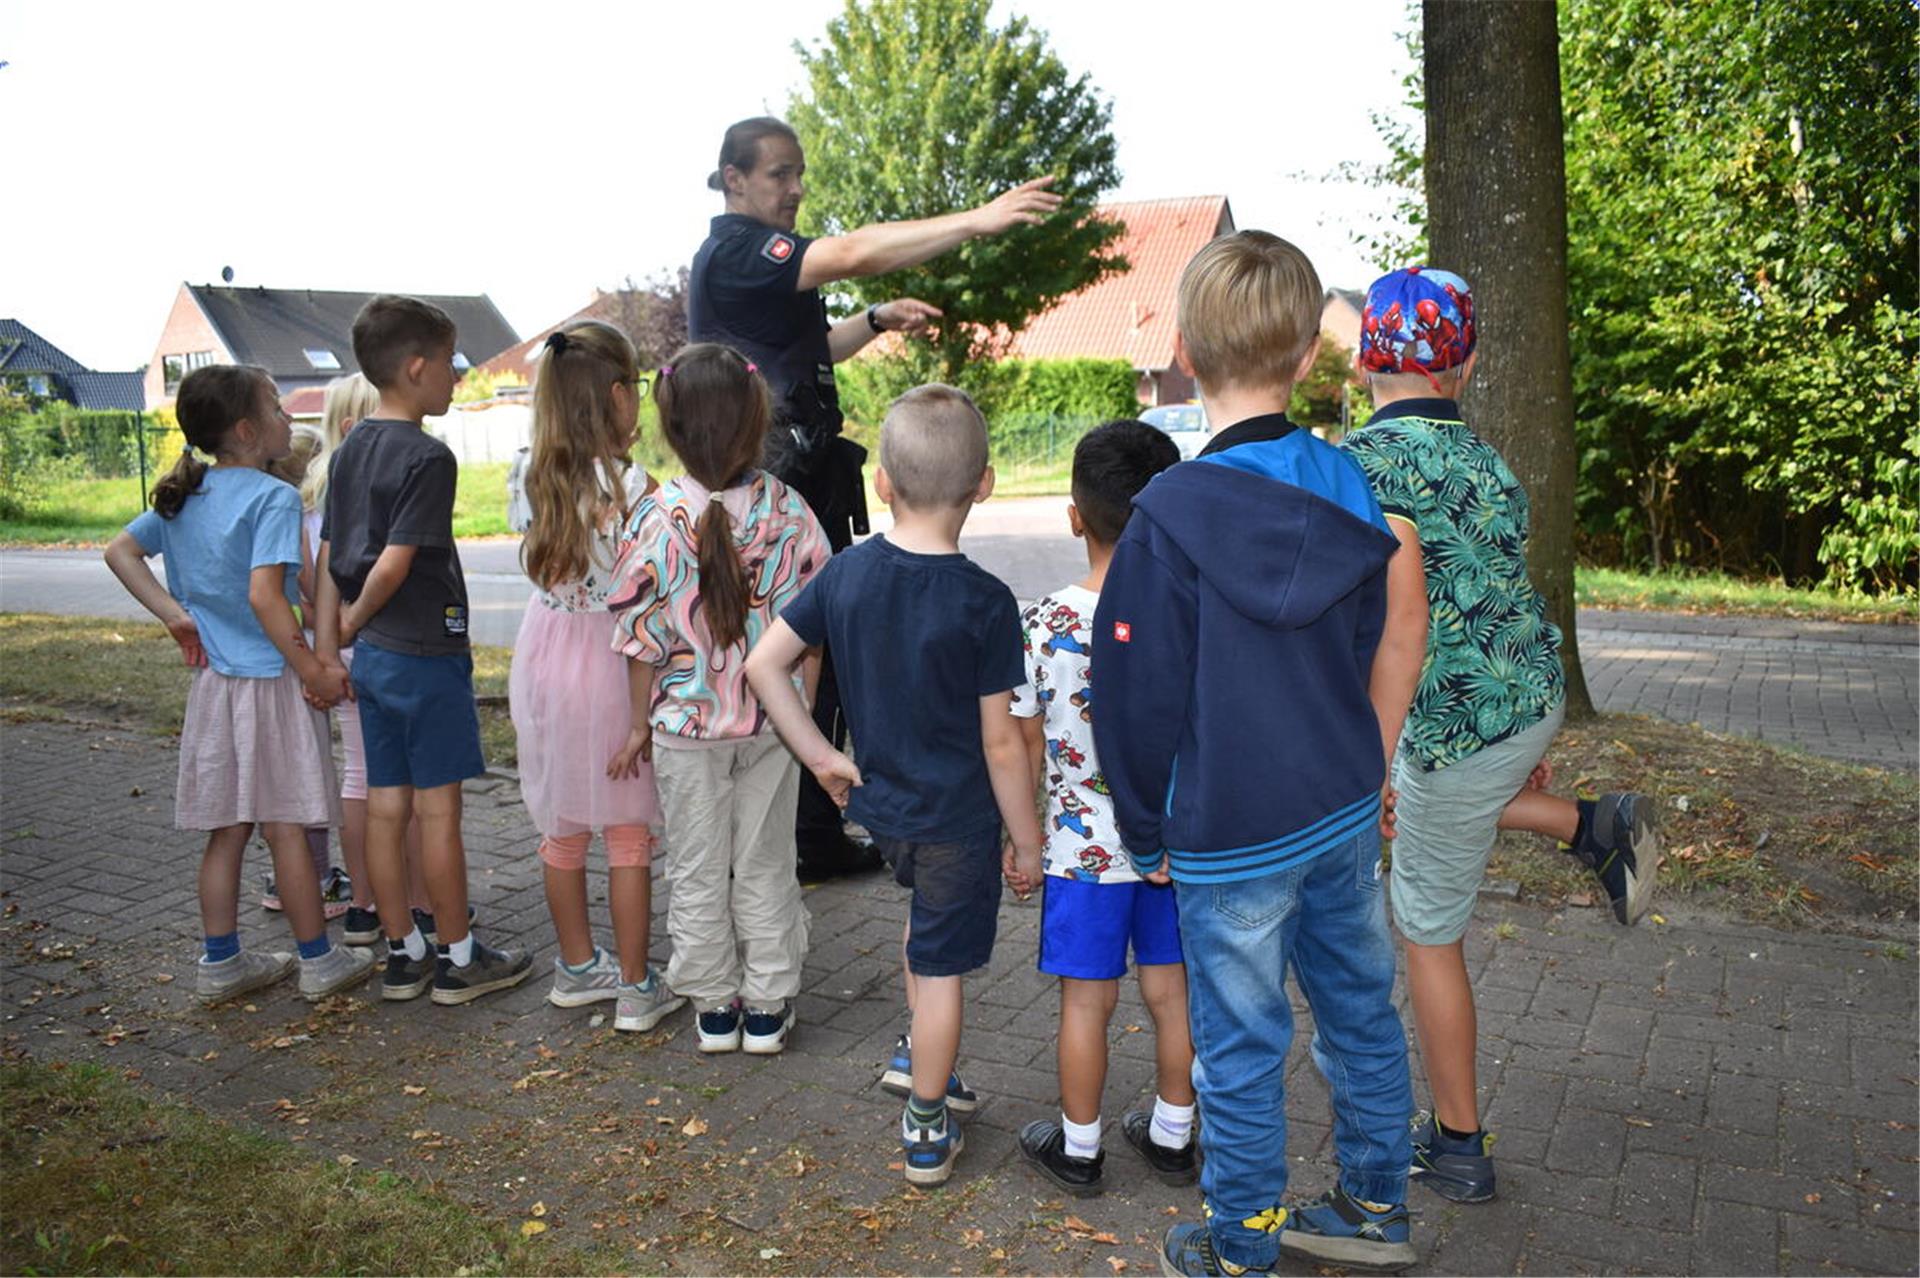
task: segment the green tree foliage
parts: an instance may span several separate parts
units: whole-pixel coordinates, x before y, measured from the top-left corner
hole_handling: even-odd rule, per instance
[[[1915,10],[1903,3],[1804,6],[1789,0],[1571,0],[1562,9],[1573,354],[1581,459],[1580,517],[1593,549],[1628,561],[1723,566],[1881,590],[1911,588],[1920,554],[1915,340],[1920,336],[1914,241]]]
[[[1025,18],[1013,16],[1000,28],[989,24],[990,0],[851,0],[814,47],[796,46],[808,76],[808,89],[794,98],[788,115],[806,150],[808,197],[801,211],[802,230],[815,236],[841,233],[869,223],[931,217],[977,206],[1024,180],[1050,173],[1066,203],[1046,223],[973,240],[912,270],[844,283],[840,290],[860,306],[906,294],[942,308],[948,319],[932,340],[932,369],[950,382],[971,362],[1003,352],[1009,338],[1055,302],[1126,266],[1114,247],[1123,228],[1093,215],[1098,195],[1119,182],[1110,110],[1084,73],[1074,77]]]

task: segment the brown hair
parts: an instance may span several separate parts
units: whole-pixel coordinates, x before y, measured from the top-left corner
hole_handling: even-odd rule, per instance
[[[189,497],[198,491],[209,466],[194,455],[194,450],[213,456],[223,451],[229,433],[238,422],[259,413],[268,397],[278,392],[267,370],[254,365],[210,365],[188,372],[179,385],[174,406],[178,422],[188,445],[172,468],[157,481],[150,495],[152,507],[165,520],[176,517]]]
[[[768,386],[743,356],[728,346],[697,342],[681,348],[661,370],[656,394],[662,435],[695,480],[715,494],[741,481],[760,458],[771,418]],[[695,528],[700,579],[700,600],[714,644],[725,648],[745,639],[749,587],[726,509],[719,500],[711,500],[701,514]]]
[[[914,510],[927,511],[965,506],[972,502],[989,461],[988,427],[975,402],[962,390],[940,383],[927,383],[909,390],[891,402],[882,423],[879,447],[880,463],[898,499]]]
[[[1308,258],[1293,244],[1265,231],[1246,230],[1212,240],[1189,261],[1179,281],[1177,326],[1197,380],[1205,390],[1233,386],[1271,388],[1291,385],[1318,334],[1324,297],[1320,279]]]
[[[768,137],[783,137],[799,145],[798,135],[790,125],[774,117],[762,116],[736,122],[726,130],[718,159],[718,165],[706,181],[710,190],[725,191],[724,170],[730,166],[750,174],[759,162],[759,142]]]
[[[398,295],[379,295],[370,299],[355,316],[351,330],[353,351],[361,371],[375,387],[385,389],[394,385],[407,361],[417,356],[432,357],[453,346],[458,333],[453,320],[440,308],[421,299]]]
[[[621,477],[628,468],[627,450],[633,421],[619,421],[613,398],[614,383],[638,380],[638,361],[632,342],[619,330],[597,320],[577,320],[564,325],[548,338],[534,382],[531,448],[524,485],[532,517],[521,547],[522,567],[543,591],[583,577],[589,571],[592,537],[611,508],[624,521],[628,514]]]

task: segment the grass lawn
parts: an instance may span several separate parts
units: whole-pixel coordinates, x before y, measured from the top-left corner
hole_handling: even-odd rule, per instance
[[[0,1131],[0,1270],[14,1274],[220,1273],[244,1274],[359,1273],[557,1274],[622,1272],[628,1257],[579,1251],[482,1215],[422,1184],[385,1171],[355,1170],[351,1154],[326,1163],[287,1143],[233,1127],[180,1104],[153,1100],[118,1072],[98,1065],[15,1061],[0,1066],[0,1100],[11,1119]]]
[[[1782,925],[1819,926],[1851,919],[1887,918],[1914,908],[1920,863],[1920,784],[1909,776],[1826,760],[1795,750],[1639,715],[1604,715],[1564,728],[1551,753],[1559,793],[1639,789],[1661,796],[1664,845],[1663,899],[1684,901]],[[15,719],[102,717],[163,736],[178,733],[189,675],[158,624],[0,613],[0,714]],[[1515,880],[1528,900],[1594,904],[1586,870],[1539,838],[1509,834],[1496,847],[1491,877]],[[475,646],[476,684],[486,757],[493,765],[513,766],[515,743],[506,705],[507,649]]]
[[[1657,574],[1581,566],[1576,571],[1576,599],[1580,606],[1722,615],[1747,615],[1858,622],[1914,623],[1920,612],[1920,601],[1915,598],[1882,598],[1787,586],[1778,580],[1752,581],[1715,573],[1665,572]]]

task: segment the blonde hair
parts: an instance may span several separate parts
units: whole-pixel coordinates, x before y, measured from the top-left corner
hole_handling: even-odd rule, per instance
[[[1318,274],[1303,252],[1287,241],[1265,231],[1247,230],[1212,240],[1189,261],[1178,284],[1177,326],[1196,378],[1203,388],[1217,389],[1228,386],[1272,388],[1290,386],[1319,332],[1324,295]]]
[[[625,489],[621,480],[630,464],[627,457],[634,420],[620,421],[613,398],[614,383],[638,381],[638,359],[632,343],[619,329],[595,320],[577,320],[564,325],[549,337],[534,382],[531,445],[524,481],[531,518],[521,548],[522,565],[530,579],[544,591],[585,576],[590,568],[593,537],[610,508],[626,519]]]
[[[302,497],[303,510],[312,511],[316,504],[307,500],[306,482],[316,462],[326,454],[325,441],[321,430],[310,425],[301,424],[293,427],[291,434],[291,446],[288,455],[267,464],[267,472],[300,490]]]
[[[322,507],[325,500],[332,457],[353,425],[377,412],[380,398],[378,390],[363,374],[357,372],[334,380],[326,388],[321,427],[322,445],[320,455],[309,462],[304,480],[299,485],[304,509],[311,511]]]
[[[988,432],[986,422],[972,399],[965,392],[946,384],[930,383],[909,390],[891,403],[881,426],[880,463],[899,499],[911,508],[926,510],[962,506],[970,502],[988,465]]]

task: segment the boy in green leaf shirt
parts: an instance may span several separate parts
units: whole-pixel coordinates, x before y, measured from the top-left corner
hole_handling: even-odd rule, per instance
[[[1619,923],[1635,923],[1649,909],[1658,857],[1652,802],[1641,794],[1613,794],[1578,802],[1547,794],[1552,769],[1542,760],[1566,710],[1559,630],[1546,619],[1544,600],[1528,579],[1525,553],[1529,514],[1528,497],[1498,452],[1463,423],[1456,401],[1473,370],[1475,335],[1471,292],[1464,280],[1448,271],[1409,267],[1378,279],[1368,291],[1357,358],[1378,409],[1343,445],[1365,472],[1386,517],[1424,580],[1389,576],[1388,643],[1396,621],[1396,590],[1425,589],[1427,621],[1426,656],[1391,771],[1397,822],[1390,886],[1395,922],[1406,941],[1407,983],[1435,1110],[1415,1116],[1413,1175],[1453,1201],[1485,1201],[1495,1194],[1490,1135],[1478,1126],[1473,998],[1461,945],[1491,847],[1500,829],[1528,830],[1556,837],[1600,879]]]

